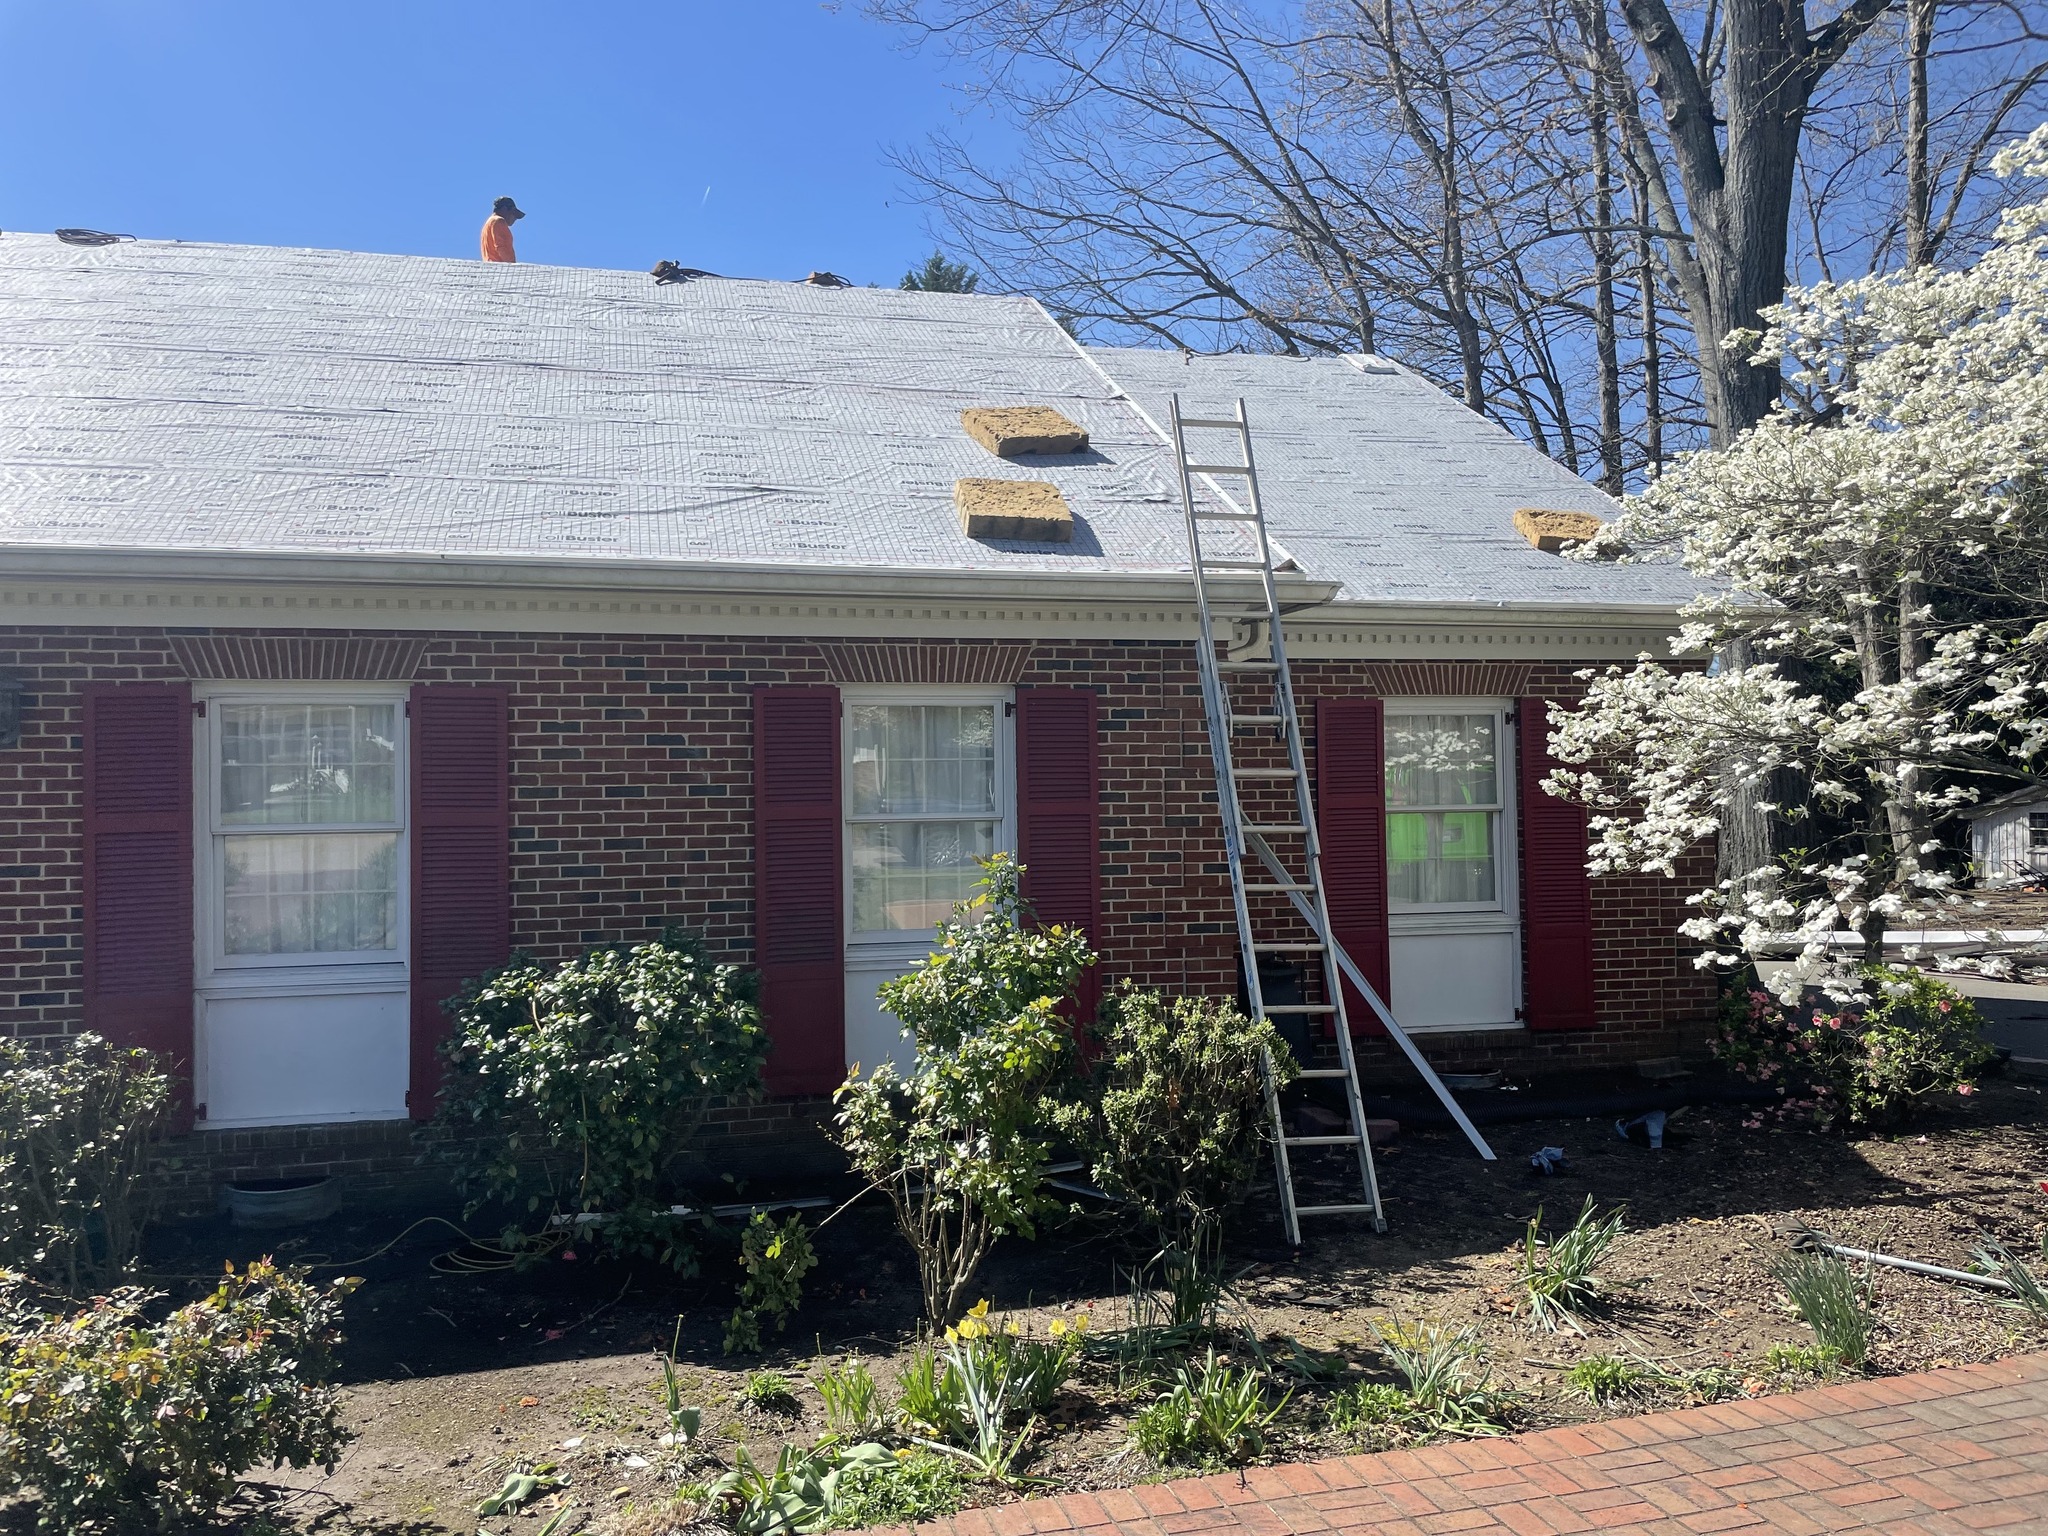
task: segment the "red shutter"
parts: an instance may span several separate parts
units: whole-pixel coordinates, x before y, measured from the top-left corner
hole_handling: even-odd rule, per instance
[[[83,1002],[85,1026],[122,1047],[142,1047],[162,1054],[180,1084],[179,1119],[189,1126],[194,1047],[192,701],[186,684],[86,685],[83,697],[84,848],[83,893]]]
[[[1090,689],[1021,689],[1017,697],[1018,859],[1025,869],[1024,892],[1040,923],[1078,927],[1094,946],[1100,942],[1101,881],[1097,695]],[[1076,1000],[1079,1021],[1092,1023],[1100,1001],[1099,965],[1084,973]]]
[[[415,1120],[431,1118],[442,1075],[438,1049],[449,1028],[443,1005],[469,979],[504,964],[510,950],[508,696],[504,689],[421,685],[412,689],[410,701],[411,870],[411,1060],[408,1105]]]
[[[1595,1028],[1591,886],[1587,868],[1587,810],[1581,805],[1549,796],[1540,785],[1554,764],[1549,754],[1548,706],[1540,699],[1522,699],[1517,708],[1521,857],[1522,922],[1525,960],[1524,1018],[1531,1030],[1557,1031]]]
[[[1386,1002],[1390,994],[1390,947],[1388,914],[1383,701],[1368,696],[1318,699],[1316,753],[1318,830],[1324,881],[1336,940]],[[1353,1035],[1384,1035],[1386,1031],[1361,993],[1346,981],[1345,1004]]]
[[[845,976],[841,884],[840,700],[836,687],[763,687],[756,690],[754,720],[756,883],[755,908],[756,952],[762,983],[762,1008],[772,1044],[765,1075],[770,1091],[783,1095],[829,1093],[845,1078]]]

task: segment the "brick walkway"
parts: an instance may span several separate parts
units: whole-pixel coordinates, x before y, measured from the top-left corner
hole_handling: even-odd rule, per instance
[[[1540,1536],[1596,1530],[1685,1535],[1723,1531],[1947,1533],[2048,1530],[2048,1354],[1523,1435],[1267,1468],[1117,1490],[1057,1496],[967,1514],[920,1530],[930,1536],[1276,1536],[1331,1530],[1407,1536],[1476,1532]]]

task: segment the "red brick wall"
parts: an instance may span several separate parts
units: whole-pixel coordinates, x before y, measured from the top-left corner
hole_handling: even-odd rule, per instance
[[[592,942],[649,935],[670,922],[698,930],[737,959],[749,957],[751,919],[750,690],[758,684],[835,682],[855,651],[811,641],[713,638],[423,635],[415,681],[506,684],[512,691],[514,943],[544,957],[566,957]],[[1022,684],[1088,685],[1101,692],[1105,970],[1175,988],[1233,990],[1234,944],[1193,655],[1187,644],[1085,642],[959,648],[1001,655],[949,659],[944,644],[917,647],[934,675],[978,675],[992,667]],[[201,646],[190,631],[0,630],[0,667],[27,680],[23,746],[0,754],[0,1029],[21,1036],[57,1036],[76,1028],[79,1014],[79,684],[185,676],[182,656],[308,656],[307,647],[250,644],[307,637],[282,632]],[[1712,995],[1676,935],[1686,883],[1633,878],[1595,882],[1600,1029],[1587,1035],[1465,1037],[1428,1043],[1433,1057],[1530,1069],[1675,1052],[1697,1045]],[[1521,664],[1343,663],[1297,663],[1297,689],[1311,730],[1315,696],[1335,692],[1574,696],[1570,666]],[[325,635],[317,651],[326,676],[391,675],[392,636],[355,636],[356,673],[347,636]],[[880,648],[863,646],[859,666],[871,671]]]

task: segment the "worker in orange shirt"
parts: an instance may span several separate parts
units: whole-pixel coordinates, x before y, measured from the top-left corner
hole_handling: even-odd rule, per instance
[[[481,257],[484,262],[515,263],[512,223],[525,216],[511,197],[499,197],[494,202],[492,215],[486,220],[481,233]]]

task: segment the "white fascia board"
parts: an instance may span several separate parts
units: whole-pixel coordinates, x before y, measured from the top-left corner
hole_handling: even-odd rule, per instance
[[[1191,641],[1197,632],[1189,576],[1182,574],[959,572],[590,560],[414,558],[19,547],[0,552],[0,624],[342,629],[417,632],[637,633],[687,635]],[[1335,603],[1333,584],[1283,577],[1289,653],[1304,659],[1544,658],[1591,662],[1665,654],[1677,617],[1665,606],[1592,607],[1557,605]]]

